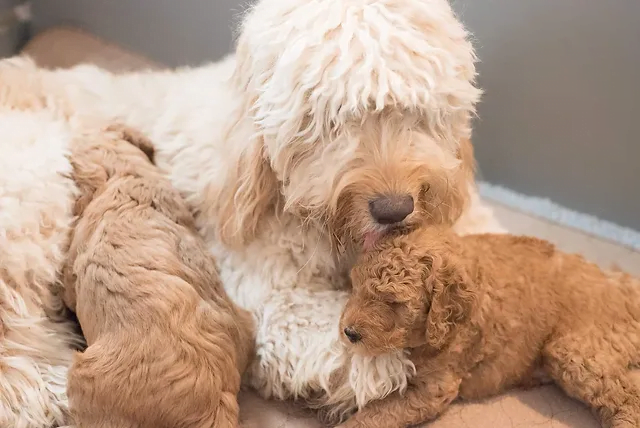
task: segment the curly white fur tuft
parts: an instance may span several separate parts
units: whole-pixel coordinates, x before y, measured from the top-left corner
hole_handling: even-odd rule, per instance
[[[474,86],[475,73],[475,56],[464,29],[445,0],[340,0],[336,1],[262,0],[246,16],[238,43],[236,83],[239,88],[247,91],[254,120],[265,139],[271,158],[277,160],[279,152],[295,141],[313,142],[332,139],[331,133],[369,112],[391,108],[421,113],[432,133],[452,143],[469,136],[469,119],[482,92]]]

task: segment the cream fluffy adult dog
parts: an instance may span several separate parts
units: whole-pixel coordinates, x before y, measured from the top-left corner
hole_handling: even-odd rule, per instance
[[[355,254],[391,229],[430,223],[454,224],[460,233],[502,230],[475,194],[469,125],[480,92],[474,85],[474,53],[465,33],[446,0],[340,0],[336,1],[262,0],[245,15],[235,55],[215,64],[168,72],[114,75],[90,66],[47,72],[23,62],[20,77],[36,79],[44,88],[56,88],[76,111],[121,121],[146,133],[156,145],[156,161],[193,208],[197,224],[219,264],[221,278],[229,295],[240,305],[253,311],[258,321],[257,357],[248,371],[248,382],[264,396],[283,399],[295,397],[339,417],[370,401],[406,387],[414,367],[401,351],[372,359],[352,355],[338,338],[337,323],[348,294],[346,277]],[[0,74],[2,85],[13,84]],[[55,203],[66,203],[62,192]],[[14,151],[24,144],[11,142]]]
[[[72,420],[79,427],[149,428],[238,427],[239,408],[237,401],[241,377],[253,353],[253,321],[251,314],[235,306],[226,295],[217,273],[216,264],[194,226],[194,219],[179,194],[151,162],[153,151],[150,141],[132,130],[113,126],[104,131],[89,131],[78,137],[71,156],[74,180],[80,191],[73,211],[79,218],[74,226],[67,260],[62,274],[64,289],[60,292],[67,306],[76,313],[88,345],[87,349],[75,356],[68,378],[68,393]]]

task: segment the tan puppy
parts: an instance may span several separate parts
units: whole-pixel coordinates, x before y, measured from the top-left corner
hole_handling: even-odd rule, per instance
[[[250,315],[233,304],[226,295],[219,280],[215,262],[194,230],[192,216],[181,198],[150,160],[153,152],[150,142],[132,131],[112,129],[97,135],[88,135],[76,144],[72,152],[73,176],[81,193],[74,209],[79,218],[71,240],[68,264],[63,274],[65,285],[64,300],[76,313],[89,346],[85,352],[77,354],[69,373],[68,392],[72,416],[79,427],[155,428],[208,427],[238,427],[238,394],[241,376],[253,351],[253,324]]]
[[[455,398],[476,399],[491,396],[514,386],[532,384],[540,371],[553,380],[568,394],[588,404],[607,428],[640,428],[640,388],[632,381],[630,369],[640,363],[640,281],[622,273],[607,273],[576,255],[568,255],[556,250],[552,244],[535,238],[490,234],[460,237],[447,230],[435,228],[388,240],[364,255],[352,272],[353,291],[341,319],[345,342],[357,353],[375,355],[407,347],[417,371],[407,391],[370,404],[340,427],[393,428],[416,424],[438,417]]]

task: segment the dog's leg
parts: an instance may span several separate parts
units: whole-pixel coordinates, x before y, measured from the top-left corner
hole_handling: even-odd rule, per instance
[[[404,394],[397,393],[384,399],[372,402],[336,428],[403,428],[421,423],[438,417],[458,395],[461,378],[449,372],[431,372],[428,377],[414,379],[414,383],[410,386],[408,391]]]
[[[222,392],[219,404],[218,403],[215,421],[216,427],[223,428],[238,428],[239,424],[239,405],[237,399],[237,394],[230,392]]]
[[[554,380],[567,394],[584,402],[592,407],[600,419],[604,427],[613,428],[640,428],[640,390],[633,380],[625,357],[611,347],[603,349],[594,349],[585,344],[585,337],[593,339],[586,343],[598,344],[607,343],[606,338],[595,338],[588,333],[557,339],[547,345],[544,351],[544,366]]]

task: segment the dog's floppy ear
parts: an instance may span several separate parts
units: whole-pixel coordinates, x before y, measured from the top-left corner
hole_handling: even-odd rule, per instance
[[[222,241],[229,245],[237,245],[245,243],[254,238],[257,233],[261,220],[273,210],[280,198],[280,194],[277,178],[263,152],[263,145],[256,143],[244,150],[235,166],[229,171],[224,185],[218,198],[219,219],[219,234]]]
[[[471,200],[472,192],[475,192],[475,162],[471,141],[467,138],[463,138],[459,141],[454,157],[451,153],[445,152],[446,161],[439,165],[433,165],[432,170],[433,177],[430,181],[430,185],[427,191],[431,207],[429,211],[430,222],[434,224],[440,224],[452,226],[456,223],[467,209]]]
[[[457,152],[457,157],[462,161],[461,168],[467,181],[473,183],[475,179],[475,175],[477,166],[474,153],[474,149],[470,138],[462,138]]]
[[[427,344],[437,349],[441,348],[452,339],[459,325],[468,321],[474,314],[477,307],[478,295],[469,275],[453,254],[435,255],[424,261],[427,270],[426,285],[431,291],[431,302],[426,321],[426,338]]]
[[[281,199],[279,182],[264,151],[264,137],[254,123],[255,108],[258,92],[254,72],[255,68],[254,59],[244,31],[240,34],[235,55],[236,61],[234,72],[229,82],[234,87],[241,98],[229,115],[232,119],[228,122],[227,129],[223,130],[224,137],[231,149],[241,148],[239,155],[227,173],[223,185],[215,190],[217,194],[212,196],[217,212],[217,233],[222,242],[231,246],[243,245],[255,238],[261,222],[274,208]]]

